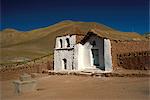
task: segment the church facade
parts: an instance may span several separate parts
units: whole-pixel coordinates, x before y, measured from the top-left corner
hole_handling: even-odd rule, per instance
[[[107,38],[101,37],[92,32],[89,31],[86,35],[77,35],[79,34],[60,36],[62,37],[57,37],[56,40],[54,54],[54,71],[83,71],[89,69],[94,70],[98,70],[106,72],[110,72],[113,70],[112,65],[111,45],[111,43],[109,39]]]

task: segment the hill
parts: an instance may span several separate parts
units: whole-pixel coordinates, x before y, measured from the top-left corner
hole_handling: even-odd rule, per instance
[[[144,33],[143,36],[148,39],[150,39],[150,32],[146,32],[148,33]]]
[[[42,28],[24,32],[13,29],[6,29],[0,32],[1,39],[0,43],[1,47],[1,59],[0,63],[4,63],[11,62],[27,60],[39,57],[47,54],[48,53],[53,53],[53,50],[55,42],[55,38],[58,36],[59,36],[67,34],[86,34],[90,29],[94,29],[98,31],[102,36],[108,37],[112,39],[131,40],[146,40],[146,38],[142,36],[137,33],[125,32],[121,32],[109,27],[98,23],[92,22],[76,22],[68,20],[67,21],[63,21],[47,27]]]

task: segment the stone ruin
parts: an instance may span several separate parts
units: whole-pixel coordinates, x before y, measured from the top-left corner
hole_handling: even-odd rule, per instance
[[[13,81],[14,86],[15,90],[15,93],[19,94],[29,92],[37,90],[36,89],[36,82],[37,84],[36,80],[32,79],[31,76],[31,75],[25,73],[23,74],[19,77],[19,80],[17,80]]]

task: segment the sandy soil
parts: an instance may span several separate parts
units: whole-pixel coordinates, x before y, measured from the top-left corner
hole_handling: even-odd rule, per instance
[[[63,75],[65,76],[48,76],[37,79],[38,84],[37,85],[37,90],[34,92],[30,92],[23,94],[19,95],[15,94],[13,87],[12,81],[2,81],[1,84],[1,100],[146,100],[150,99],[150,95],[149,78],[147,77],[143,78],[133,77],[135,78],[129,77],[107,77],[109,78],[102,77],[104,78],[98,77],[93,77],[73,76],[67,76]]]

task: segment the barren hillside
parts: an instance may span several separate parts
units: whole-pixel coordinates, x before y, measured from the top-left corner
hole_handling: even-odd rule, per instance
[[[23,60],[28,59],[32,59],[37,57],[42,56],[48,53],[52,53],[54,48],[55,40],[56,37],[59,36],[66,34],[86,34],[90,29],[94,29],[98,31],[102,36],[108,37],[113,39],[130,40],[146,40],[146,38],[136,33],[126,32],[121,32],[111,28],[104,25],[93,22],[78,22],[70,21],[66,20],[68,21],[63,21],[47,27],[33,30],[24,32],[12,29],[6,29],[0,32],[1,40],[0,42],[2,54],[1,52],[1,59],[0,63],[11,62],[13,61],[14,63],[14,59],[21,59]]]

